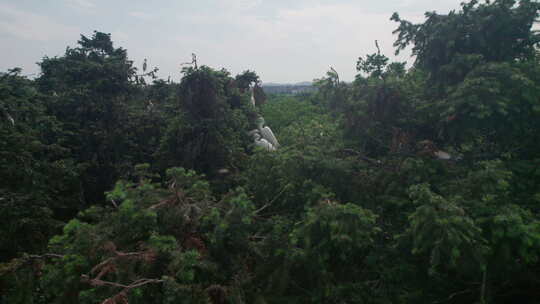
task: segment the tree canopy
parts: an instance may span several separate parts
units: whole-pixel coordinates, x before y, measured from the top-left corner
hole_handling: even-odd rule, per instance
[[[141,71],[131,61],[126,50],[113,44],[111,35],[100,32],[81,37],[76,48],[67,47],[64,56],[42,58],[40,77],[27,79],[16,68],[0,74],[0,300],[4,303],[136,304],[143,303],[537,303],[540,293],[540,70],[536,25],[540,4],[533,1],[498,0],[481,2],[473,0],[446,14],[428,12],[424,21],[415,25],[394,14],[397,52],[411,45],[415,61],[409,69],[405,62],[390,62],[375,43],[375,53],[360,56],[356,64],[358,75],[351,83],[341,80],[335,68],[315,81],[317,92],[307,95],[266,95],[255,72],[248,70],[234,77],[229,71],[195,63],[182,69],[180,83],[157,79],[145,60]],[[282,144],[275,152],[259,149],[248,135],[262,115]]]

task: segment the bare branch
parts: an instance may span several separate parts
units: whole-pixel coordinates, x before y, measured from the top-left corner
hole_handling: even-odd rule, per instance
[[[164,280],[158,279],[140,279],[135,281],[128,285],[112,282],[95,279],[89,281],[86,275],[81,276],[81,280],[86,281],[91,285],[96,287],[101,286],[108,286],[112,287],[123,288],[123,290],[117,294],[104,300],[101,304],[120,304],[118,303],[126,304],[128,303],[127,298],[127,294],[131,289],[143,286],[149,284],[155,284],[164,282]]]
[[[48,254],[38,255],[30,255],[26,256],[26,258],[31,259],[43,259],[58,258],[62,258],[65,256],[63,255],[51,253],[46,253]]]
[[[379,166],[381,165],[381,161],[379,160],[375,160],[367,157],[363,155],[359,152],[352,149],[343,149],[343,152],[351,153],[355,155],[362,160],[363,160],[373,165]]]
[[[460,295],[473,292],[474,291],[470,289],[466,289],[468,290],[465,290],[453,293],[449,295],[446,299],[438,301],[433,302],[434,304],[439,303],[447,302],[451,300],[455,297],[459,295]]]
[[[86,275],[82,275],[81,277],[81,281],[86,282],[88,282],[90,285],[98,287],[99,286],[108,286],[120,288],[124,288],[124,291],[129,291],[127,290],[143,286],[149,284],[161,283],[165,281],[161,279],[147,279],[145,278],[137,280],[128,285],[123,284],[115,282],[100,280],[102,279],[91,279]]]
[[[264,205],[260,208],[254,211],[254,214],[257,214],[273,204],[274,201],[284,192],[286,188],[284,186],[271,201]]]

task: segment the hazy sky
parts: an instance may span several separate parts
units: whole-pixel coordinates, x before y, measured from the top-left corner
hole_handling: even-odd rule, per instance
[[[159,0],[0,0],[0,72],[15,67],[22,67],[25,75],[39,73],[36,63],[44,56],[61,56],[67,46],[75,46],[80,34],[90,36],[94,30],[111,33],[116,47],[127,48],[129,57],[140,67],[144,58],[148,58],[149,66],[158,66],[160,78],[171,77],[177,81],[180,77],[180,63],[190,61],[192,52],[197,54],[199,63],[216,68],[226,68],[234,75],[248,69],[256,71],[264,82],[291,82],[308,81],[323,76],[330,66],[336,69],[342,79],[351,80],[355,74],[355,65],[358,57],[375,52],[374,39],[378,40],[383,52],[393,60],[410,60],[407,53],[395,58],[392,44],[396,38],[392,33],[397,24],[388,19],[396,10],[403,18],[414,21],[422,21],[425,10],[446,13],[452,9],[457,9],[461,0],[292,0]]]

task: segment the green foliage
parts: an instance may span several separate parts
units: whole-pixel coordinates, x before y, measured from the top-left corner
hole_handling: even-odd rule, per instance
[[[462,8],[459,12],[453,11],[446,15],[441,15],[434,12],[427,12],[425,22],[418,25],[402,19],[395,12],[391,19],[399,23],[399,27],[393,32],[398,34],[398,38],[394,44],[399,52],[412,43],[413,53],[416,57],[416,64],[429,72],[432,78],[441,81],[452,83],[460,82],[466,74],[476,63],[487,62],[499,62],[529,59],[535,55],[535,46],[540,40],[537,32],[530,30],[538,16],[540,7],[537,2],[528,0],[499,0],[482,2],[474,0],[462,4]],[[455,65],[461,65],[462,69],[457,73],[450,72]]]
[[[245,96],[240,95],[239,91],[231,85],[232,79],[225,70],[217,71],[205,66],[196,69],[192,68],[184,70],[184,76],[179,87],[179,94],[180,98],[176,107],[176,116],[171,121],[161,141],[158,153],[162,167],[179,166],[195,169],[206,173],[210,176],[214,176],[219,169],[237,167],[239,160],[245,156],[245,151],[249,138],[246,132],[249,128],[249,123],[252,111]]]
[[[376,216],[371,212],[353,204],[338,204],[328,200],[313,208],[308,209],[304,220],[298,224],[290,235],[291,249],[290,256],[294,279],[298,282],[303,282],[303,287],[311,292],[313,301],[325,301],[334,298],[336,291],[351,283],[351,278],[360,278],[366,275],[367,268],[364,264],[367,257],[375,244],[375,236],[381,231],[375,225]],[[350,263],[354,263],[358,268],[351,271]],[[298,277],[294,270],[303,275]]]
[[[253,84],[257,84],[261,81],[260,80],[259,76],[253,71],[247,70],[242,73],[236,76],[235,79],[236,82],[239,89],[246,90]]]
[[[78,48],[67,48],[64,56],[52,58],[45,57],[39,64],[42,72],[37,82],[41,92],[46,95],[47,109],[62,123],[62,130],[58,133],[64,143],[71,150],[80,170],[83,189],[82,196],[86,203],[96,203],[103,200],[103,192],[107,190],[120,175],[120,169],[129,165],[129,159],[122,156],[128,153],[130,145],[126,135],[130,134],[127,113],[127,101],[132,90],[131,80],[136,71],[127,57],[127,50],[120,48],[114,48],[110,35],[95,31],[91,39],[81,35]]]
[[[324,108],[314,105],[308,100],[303,100],[297,97],[289,96],[272,96],[269,102],[264,105],[261,109],[261,113],[265,119],[266,123],[272,127],[272,130],[282,138],[281,131],[295,123],[299,125],[310,122],[321,117],[324,112]]]
[[[477,227],[472,219],[466,215],[464,210],[456,201],[449,201],[438,195],[431,192],[428,185],[423,184],[410,187],[410,196],[414,203],[420,206],[409,216],[410,228],[404,233],[413,239],[412,254],[427,254],[429,257],[430,271],[436,271],[438,267],[444,265],[448,267],[456,267],[459,261],[463,260],[463,256],[467,256],[466,262],[482,264],[483,251],[486,251],[485,242],[481,235],[481,229]]]
[[[377,53],[375,54],[367,55],[365,60],[361,56],[358,60],[356,68],[358,72],[363,72],[369,75],[370,77],[379,78],[383,76],[383,69],[387,64],[389,59],[385,56],[380,54],[380,49],[377,41],[374,42],[377,48]]]
[[[12,258],[23,252],[37,252],[46,244],[47,240],[61,225],[59,220],[73,215],[66,211],[76,205],[77,186],[75,165],[70,159],[66,149],[55,134],[59,127],[56,118],[46,114],[43,99],[31,81],[19,75],[20,70],[15,69],[5,73],[0,73],[0,170],[2,178],[0,185],[0,219],[2,223],[0,231],[0,260]]]
[[[42,74],[35,81],[22,77],[18,68],[0,74],[0,228],[0,301],[8,303],[417,303],[533,303],[538,298],[540,237],[540,145],[540,63],[537,49],[538,33],[532,30],[540,5],[532,1],[496,0],[464,3],[461,10],[444,15],[427,12],[425,21],[415,25],[395,15],[398,51],[412,44],[417,63],[408,71],[404,62],[392,62],[379,51],[358,59],[356,80],[344,83],[333,68],[315,84],[319,90],[311,96],[265,96],[256,73],[248,70],[232,78],[228,71],[195,65],[184,69],[181,83],[154,79],[156,69],[149,70],[145,61],[140,75],[123,48],[115,48],[109,34],[97,32],[91,37],[82,36],[77,48],[68,48],[63,56],[42,59]],[[256,148],[247,132],[255,128],[258,115],[263,115],[281,143],[273,152]],[[252,91],[256,106],[250,104]]]

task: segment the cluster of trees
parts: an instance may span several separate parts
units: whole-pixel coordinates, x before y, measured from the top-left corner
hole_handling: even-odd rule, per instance
[[[404,63],[392,63],[378,51],[357,60],[358,75],[352,83],[341,82],[334,69],[316,82],[318,92],[309,96],[270,96],[267,102],[259,88],[256,108],[251,105],[248,87],[258,84],[258,76],[250,70],[233,78],[228,71],[195,65],[184,69],[180,84],[155,79],[155,70],[136,69],[123,48],[115,48],[109,35],[96,32],[60,57],[42,59],[40,76],[34,81],[21,76],[18,68],[0,74],[0,272],[0,300],[6,303],[405,303],[535,303],[540,296],[540,74],[539,34],[533,30],[540,8],[533,0],[497,0],[489,2],[472,1],[445,15],[427,13],[425,22],[416,25],[395,15],[398,52],[410,45],[417,60],[409,70]],[[261,113],[278,137],[282,148],[272,153],[254,147],[248,133]]]

